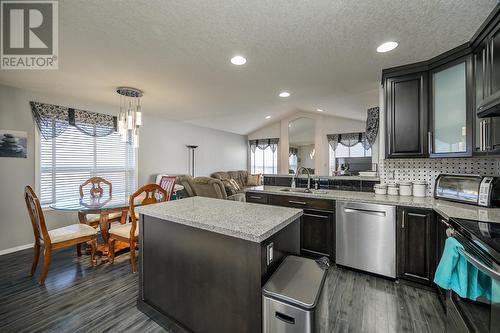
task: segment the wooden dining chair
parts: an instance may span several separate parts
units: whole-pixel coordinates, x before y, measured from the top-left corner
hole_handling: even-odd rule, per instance
[[[91,186],[88,192],[91,198],[100,197],[104,195],[104,190],[103,185],[108,188],[107,195],[111,197],[112,193],[112,183],[105,179],[101,177],[91,177],[79,186],[80,199],[84,197],[86,187]],[[80,222],[81,223],[87,224],[95,228],[99,227],[100,218],[100,214],[91,214],[80,211],[78,214]],[[117,212],[108,214],[108,224],[116,221],[124,222],[122,218],[123,212]]]
[[[162,176],[162,177],[159,184],[167,193],[167,197],[166,201],[170,201],[171,198],[174,191],[175,184],[177,177],[175,176]]]
[[[118,224],[112,225],[109,231],[109,241],[108,239],[109,250],[108,254],[110,263],[114,263],[114,249],[115,241],[128,242],[130,246],[130,252],[132,272],[137,272],[137,266],[135,250],[139,240],[139,230],[137,222],[138,219],[135,211],[135,207],[141,205],[146,205],[166,201],[168,193],[159,184],[146,184],[138,189],[138,190],[129,197],[129,205],[131,222],[124,225]]]
[[[38,282],[43,285],[45,281],[49,268],[51,260],[52,251],[56,249],[77,245],[84,243],[90,244],[91,250],[91,265],[95,267],[96,261],[95,257],[96,247],[96,236],[97,232],[93,227],[83,224],[74,224],[56,229],[48,230],[45,222],[45,218],[38,198],[30,186],[25,186],[25,201],[32,225],[35,239],[34,248],[34,255],[30,275],[33,276],[36,270],[38,264],[40,253],[40,248],[43,243],[44,249],[44,265]],[[78,246],[77,255],[82,256]]]

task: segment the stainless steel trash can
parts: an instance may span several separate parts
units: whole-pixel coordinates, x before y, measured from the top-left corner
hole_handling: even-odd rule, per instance
[[[317,332],[319,328],[318,322],[317,309],[327,271],[327,269],[311,259],[294,256],[287,256],[275,272],[263,287],[263,333],[308,333]]]

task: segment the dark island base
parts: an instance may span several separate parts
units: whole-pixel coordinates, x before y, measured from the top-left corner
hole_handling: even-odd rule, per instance
[[[289,225],[261,243],[253,242],[147,216],[141,216],[141,256],[139,272],[139,281],[140,287],[138,308],[164,327],[173,330],[192,332],[260,332],[262,328],[262,311],[261,288],[286,255],[291,254],[300,255],[300,223],[299,219]],[[271,264],[267,265],[267,245],[273,242],[274,258]]]

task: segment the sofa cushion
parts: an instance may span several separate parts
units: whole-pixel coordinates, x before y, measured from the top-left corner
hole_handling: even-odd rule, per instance
[[[237,191],[234,186],[230,179],[225,179],[221,181],[224,185],[224,187],[228,196],[233,195],[237,193]]]
[[[211,177],[221,180],[229,180],[230,178],[229,174],[226,172],[220,171],[222,172],[216,172],[211,174]]]

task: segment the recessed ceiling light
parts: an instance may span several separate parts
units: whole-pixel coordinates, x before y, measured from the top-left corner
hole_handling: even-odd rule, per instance
[[[316,110],[316,111],[321,112],[325,111],[324,110],[319,108],[317,109]]]
[[[281,92],[279,93],[279,97],[285,98],[290,96],[290,93],[286,91]]]
[[[246,58],[245,58],[242,56],[241,56],[238,55],[231,58],[231,63],[238,66],[243,65],[247,62]]]
[[[266,119],[270,119],[272,117],[269,115],[264,118]]]
[[[394,41],[388,41],[390,42],[386,42],[377,47],[377,52],[382,53],[384,53],[395,49],[398,45],[398,43]]]
[[[290,128],[293,126],[290,124],[287,126]]]

